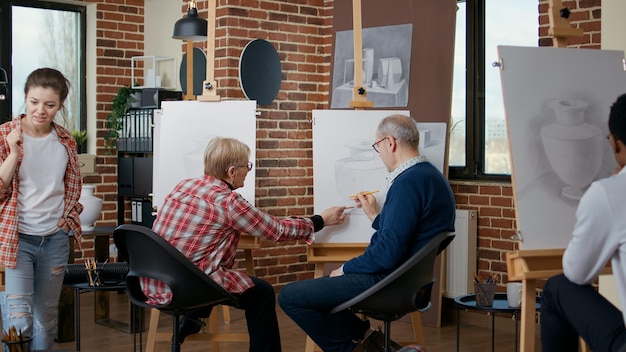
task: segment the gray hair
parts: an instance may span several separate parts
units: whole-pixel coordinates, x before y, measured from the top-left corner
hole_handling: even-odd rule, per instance
[[[204,157],[204,173],[217,178],[224,179],[227,177],[227,171],[229,167],[247,165],[250,152],[249,146],[236,139],[230,138],[215,137],[209,142],[205,150]]]
[[[408,116],[399,114],[396,114],[385,117],[379,124],[377,130],[378,137],[393,136],[398,142],[416,150],[418,150],[420,136],[416,121],[412,118]]]

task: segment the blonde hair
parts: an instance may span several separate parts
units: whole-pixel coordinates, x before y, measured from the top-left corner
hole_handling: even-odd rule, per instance
[[[217,137],[209,141],[204,153],[204,174],[221,179],[225,179],[227,176],[227,170],[232,166],[242,166],[247,165],[250,153],[250,148],[242,142],[236,139],[230,138]]]

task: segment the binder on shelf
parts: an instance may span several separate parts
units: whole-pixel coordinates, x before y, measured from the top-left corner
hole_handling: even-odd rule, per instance
[[[121,152],[152,152],[152,141],[153,119],[153,109],[130,109],[124,116],[122,127],[116,142],[117,150]]]
[[[131,221],[133,222],[137,222],[137,202],[136,200],[132,200],[131,203]]]

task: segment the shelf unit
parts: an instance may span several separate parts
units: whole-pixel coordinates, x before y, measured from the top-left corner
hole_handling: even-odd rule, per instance
[[[152,227],[154,219],[152,215],[152,198],[153,140],[154,112],[153,108],[132,108],[125,114],[123,128],[116,142],[118,161],[118,194],[117,198],[118,216],[118,224],[126,224],[126,212],[129,207],[131,211],[130,222],[148,227]]]

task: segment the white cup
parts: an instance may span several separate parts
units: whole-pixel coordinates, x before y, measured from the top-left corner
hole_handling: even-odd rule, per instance
[[[517,308],[521,306],[522,292],[522,283],[518,282],[510,282],[506,284],[507,290],[507,299],[509,306],[513,308]]]

